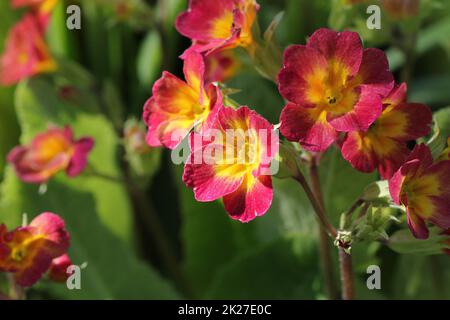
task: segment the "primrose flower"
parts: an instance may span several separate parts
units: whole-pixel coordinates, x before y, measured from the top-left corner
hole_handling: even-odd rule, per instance
[[[67,272],[67,270],[72,264],[71,260],[67,254],[64,254],[52,260],[49,270],[49,278],[52,280],[56,282],[64,282],[68,279],[69,275]]]
[[[0,271],[12,273],[16,283],[24,287],[29,287],[36,283],[49,268],[53,259],[62,255],[67,251],[70,241],[70,236],[66,230],[64,221],[57,215],[52,213],[47,212],[39,215],[27,226],[21,227],[9,232],[4,224],[0,225]]]
[[[38,134],[29,145],[15,147],[9,154],[7,159],[13,166],[19,178],[25,182],[38,184],[47,182],[51,177],[60,171],[65,170],[68,176],[73,177],[81,173],[87,164],[87,156],[92,149],[94,144],[94,140],[88,137],[84,137],[78,140],[74,140],[72,129],[69,127],[61,128],[51,127],[46,132]]]
[[[226,210],[233,219],[243,222],[248,222],[266,213],[271,204],[273,194],[270,167],[270,163],[278,150],[278,137],[275,133],[272,125],[262,117],[247,107],[242,107],[238,109],[224,108],[220,111],[217,119],[212,127],[201,135],[194,133],[190,136],[191,144],[191,155],[184,169],[183,180],[187,186],[193,189],[196,201],[207,202],[222,198]]]
[[[232,78],[238,71],[241,66],[241,62],[233,50],[221,50],[213,53],[209,55],[205,58],[206,72],[206,82],[225,82]]]
[[[11,0],[12,7],[16,8],[23,7],[29,7],[32,9],[41,13],[50,13],[56,5],[58,2],[58,0]]]
[[[432,123],[432,114],[430,109],[426,105],[406,102],[406,93],[407,89],[406,84],[402,84],[394,89],[383,101],[383,111],[379,118],[371,125],[367,131],[356,131],[348,133],[342,147],[342,154],[345,159],[351,163],[353,167],[362,172],[371,172],[378,168],[381,176],[385,179],[389,179],[400,167],[404,163],[410,152],[407,146],[407,142],[418,139],[420,137],[427,135],[430,131]]]
[[[441,161],[433,164],[433,160],[430,149],[425,144],[419,144],[413,151],[406,161],[389,181],[389,187],[391,195],[395,203],[406,207],[408,224],[414,236],[420,239],[425,239],[429,237],[429,232],[426,223],[428,221],[443,229],[449,229],[450,227],[450,161]]]
[[[176,24],[176,29],[183,35],[191,39],[193,42],[192,48],[196,51],[201,53],[206,52],[208,53],[216,49],[233,48],[240,46],[252,50],[253,41],[252,28],[256,20],[257,11],[259,10],[259,6],[255,0],[190,0],[188,10],[182,13],[177,17]]]
[[[288,102],[280,117],[281,123],[280,132],[290,141],[299,142],[306,150],[318,152],[326,150],[338,138],[338,132],[365,131],[380,115],[382,111],[382,100],[392,89],[394,85],[393,77],[389,70],[387,58],[382,51],[374,48],[363,49],[361,41],[357,33],[348,31],[339,33],[328,29],[319,29],[310,38],[306,46],[302,45],[294,45],[285,50],[283,67],[279,75],[279,91]]]
[[[8,36],[5,51],[0,59],[0,82],[4,85],[11,85],[16,83],[25,78],[45,72],[49,72],[56,69],[56,65],[50,55],[49,50],[44,40],[42,21],[40,18],[31,14],[28,14],[12,28]]]
[[[157,81],[153,87],[153,95],[146,103],[144,107],[143,118],[148,127],[146,141],[151,147],[164,146],[170,149],[174,149],[189,132],[191,129],[198,125],[207,127],[209,123],[213,120],[222,105],[221,94],[219,88],[211,84],[207,85],[204,80],[205,70],[205,65],[202,55],[193,51],[188,51],[185,56],[184,67],[185,82],[168,72],[164,72],[162,78]]]

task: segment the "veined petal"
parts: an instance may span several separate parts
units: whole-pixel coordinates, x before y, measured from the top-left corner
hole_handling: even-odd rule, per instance
[[[426,105],[415,103],[401,103],[395,106],[390,106],[385,109],[380,117],[376,122],[377,131],[386,136],[391,137],[400,141],[412,141],[429,134],[432,124],[432,112]]]
[[[215,164],[214,161],[209,161],[204,158],[208,156],[205,151],[208,146],[202,148],[195,151],[191,154],[191,161],[185,165],[183,176],[183,180],[185,184],[193,189],[196,200],[202,202],[209,202],[220,198],[235,191],[241,184],[244,178],[245,167],[237,164]],[[202,163],[196,163],[195,159],[202,159]],[[220,148],[223,146],[218,146],[216,147]]]
[[[414,236],[418,239],[427,239],[429,236],[429,231],[424,220],[418,216],[408,210],[407,215],[407,222],[410,229]]]
[[[219,0],[215,1],[201,0],[190,0],[188,10],[178,16],[175,25],[177,30],[183,35],[192,39],[204,41],[228,39],[232,35],[234,0]]]
[[[190,87],[194,89],[194,91],[200,93],[200,99],[202,99],[204,94],[204,83],[205,65],[204,60],[202,55],[192,50],[190,50],[185,53],[184,58],[184,63],[183,70],[186,81]]]
[[[329,29],[322,28],[316,31],[308,40],[308,46],[320,51],[323,56],[328,60],[335,60],[344,65],[350,70],[349,75],[352,76],[356,74],[360,67],[363,56],[363,49],[361,40],[358,34],[355,32],[344,31],[339,33]]]
[[[306,149],[310,151],[318,152],[326,150],[331,144],[335,142],[338,136],[337,132],[328,122],[326,118],[326,112],[317,108],[306,108],[293,104],[287,104],[283,110],[280,117],[281,126],[280,129],[281,133],[290,141],[298,142]]]
[[[386,56],[384,52],[375,48],[369,48],[364,50],[361,66],[357,78],[364,87],[369,87],[370,91],[376,93],[381,96],[384,97],[388,95],[394,87],[395,82],[392,74],[389,69],[389,64]]]
[[[270,207],[272,202],[273,194],[271,176],[261,176],[255,177],[249,173],[236,191],[230,194],[225,196],[223,200],[225,208],[232,218],[245,223],[250,221],[257,217],[265,214]]]
[[[383,99],[383,104],[386,105],[393,105],[395,106],[407,101],[407,84],[403,83],[399,85],[395,85],[393,90],[389,94],[386,98]]]
[[[285,50],[284,57],[284,65],[278,76],[279,90],[283,97],[291,102],[298,104],[304,107],[313,107],[316,103],[321,102],[324,89],[324,84],[327,74],[328,63],[324,56],[320,54],[320,52],[313,48],[306,46],[294,45]]]
[[[375,154],[374,153],[370,142],[366,136],[363,132],[351,132],[347,134],[341,149],[342,155],[354,168],[360,171],[368,173],[374,171],[377,166],[378,162]]]
[[[196,91],[186,83],[175,76],[168,72],[163,72],[163,76],[155,84],[153,88],[153,97],[160,110],[170,113],[174,113],[186,115],[189,115],[193,113],[193,107],[197,105],[200,109],[200,92]]]

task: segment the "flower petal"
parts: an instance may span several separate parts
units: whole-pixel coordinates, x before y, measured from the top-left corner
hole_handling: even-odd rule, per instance
[[[270,207],[272,202],[273,194],[271,176],[263,176],[255,177],[247,175],[238,189],[234,192],[225,196],[223,200],[226,211],[228,212],[233,219],[243,222],[248,222],[259,216],[264,215]]]
[[[280,118],[281,125],[280,130],[283,135],[290,141],[299,142],[307,150],[317,152],[325,151],[330,145],[336,141],[338,134],[334,128],[329,125],[326,119],[326,112],[316,108],[304,108],[294,104],[287,104],[282,111]]]
[[[342,64],[344,64],[350,71],[349,75],[355,75],[358,71],[360,67],[363,55],[363,49],[361,40],[358,33],[349,31],[339,32],[339,33],[329,29],[323,28],[314,32],[314,33],[309,39],[307,45],[316,49],[328,60],[335,60]]]
[[[338,131],[344,132],[359,131],[366,131],[375,121],[380,115],[382,111],[382,102],[380,96],[366,88],[361,88],[361,90],[358,101],[351,111],[340,116],[334,117],[329,114],[328,117],[328,121],[332,127],[333,127]]]
[[[364,87],[370,87],[370,91],[378,94],[383,97],[387,96],[393,88],[395,83],[394,78],[389,69],[389,64],[386,56],[384,52],[375,48],[369,48],[364,50],[361,66],[358,77]]]
[[[279,90],[283,97],[289,101],[300,105],[304,107],[313,107],[317,101],[322,98],[323,92],[323,83],[327,73],[328,62],[323,55],[315,49],[307,46],[294,45],[285,50],[284,57],[284,65],[278,76]]]

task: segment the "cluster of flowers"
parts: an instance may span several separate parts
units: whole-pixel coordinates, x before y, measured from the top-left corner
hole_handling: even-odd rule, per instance
[[[45,32],[49,23],[50,14],[58,0],[11,0],[11,4],[14,8],[27,7],[31,10],[24,15],[24,16],[9,32],[4,52],[0,59],[0,83],[4,85],[11,85],[17,83],[23,79],[40,73],[54,71],[57,67],[55,62],[52,58],[45,40]]]
[[[416,238],[428,237],[427,220],[444,229],[450,228],[450,188],[448,184],[450,164],[447,157],[434,163],[427,145],[419,145],[411,153],[407,143],[429,134],[432,123],[432,112],[423,104],[408,102],[406,84],[396,85],[384,52],[375,48],[364,49],[359,35],[354,32],[337,32],[327,29],[319,29],[309,39],[306,45],[294,45],[285,50],[282,67],[277,80],[280,94],[288,101],[280,116],[280,132],[289,141],[299,143],[304,150],[315,153],[325,152],[333,143],[341,149],[343,157],[356,169],[363,172],[374,172],[377,168],[383,179],[390,179],[390,188],[394,201],[407,207],[408,224]],[[215,144],[224,149],[235,148],[237,144],[209,139],[211,130],[247,130],[252,132],[264,129],[273,132],[274,128],[267,120],[245,106],[236,109],[225,106],[218,86],[206,77],[205,59],[216,52],[242,47],[252,54],[255,47],[252,33],[259,5],[253,0],[191,0],[188,9],[177,18],[176,27],[179,32],[192,40],[192,46],[183,53],[185,82],[167,72],[154,84],[152,96],[144,106],[143,118],[148,127],[147,142],[150,146],[163,146],[173,150],[180,142],[180,137],[190,134],[190,142],[197,135],[202,135],[204,144],[191,149],[191,159],[210,145]],[[260,157],[254,161],[226,164],[221,161],[214,163],[186,163],[183,178],[187,186],[193,189],[197,201],[210,201],[223,198],[225,208],[233,219],[247,222],[265,213],[270,207],[273,197],[271,176],[261,170],[265,160],[274,158],[272,145],[274,141],[269,135],[268,139],[253,141],[240,146],[241,150],[235,150],[236,158],[249,147]]]
[[[69,246],[69,235],[65,228],[64,221],[58,216],[52,213],[42,213],[33,220],[30,224],[8,231],[4,224],[0,224],[0,271],[11,273],[16,284],[25,287],[33,286],[47,271],[50,279],[60,282],[67,280],[66,268],[72,264],[66,252]],[[50,14],[58,0],[11,0],[11,5],[15,8],[26,7],[30,9],[19,22],[11,29],[7,39],[5,51],[0,60],[0,83],[6,85],[14,84],[24,79],[41,73],[56,70],[56,64],[52,58],[45,42],[44,37],[49,22]],[[50,126],[47,131],[37,135],[29,145],[15,147],[9,154],[7,159],[13,166],[18,177],[26,183],[43,184],[60,171],[66,171],[68,176],[73,177],[81,173],[86,166],[88,154],[93,147],[94,143],[93,139],[85,137],[75,141],[71,127],[60,128]]]
[[[68,276],[66,270],[72,264],[66,252],[69,246],[69,235],[65,228],[64,221],[58,216],[52,213],[43,213],[37,217],[29,224],[8,232],[4,224],[0,225],[0,271],[12,273],[17,284],[23,287],[33,286],[49,269],[49,278],[55,281],[62,282],[66,280]],[[47,131],[37,135],[29,145],[16,147],[8,154],[8,160],[13,166],[18,177],[23,181],[27,183],[43,184],[60,171],[65,171],[69,177],[73,177],[81,173],[87,164],[87,157],[92,148],[94,143],[93,139],[86,137],[77,140],[73,138],[72,130],[68,127],[63,128],[51,127]]]

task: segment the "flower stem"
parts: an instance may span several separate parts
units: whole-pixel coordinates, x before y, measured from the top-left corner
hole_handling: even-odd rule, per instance
[[[319,224],[320,255],[323,275],[328,298],[334,300],[338,298],[338,292],[334,278],[332,262],[330,247],[330,240],[325,229]],[[313,158],[310,169],[310,174],[313,191],[316,198],[319,202],[323,209],[325,208],[322,190],[321,189],[318,167],[317,162]]]
[[[295,179],[301,185],[305,192],[315,212],[317,217],[323,228],[331,238],[335,239],[337,235],[337,231],[330,223],[327,218],[323,208],[316,197],[312,191],[303,174],[299,171]]]
[[[340,269],[342,289],[342,300],[354,300],[355,298],[354,282],[353,275],[353,271],[351,255],[346,252],[344,248],[339,248],[339,253]]]
[[[125,183],[125,180],[119,177],[116,177],[105,174],[97,171],[92,165],[88,164],[85,171],[85,174],[95,177],[113,182],[122,184]]]

